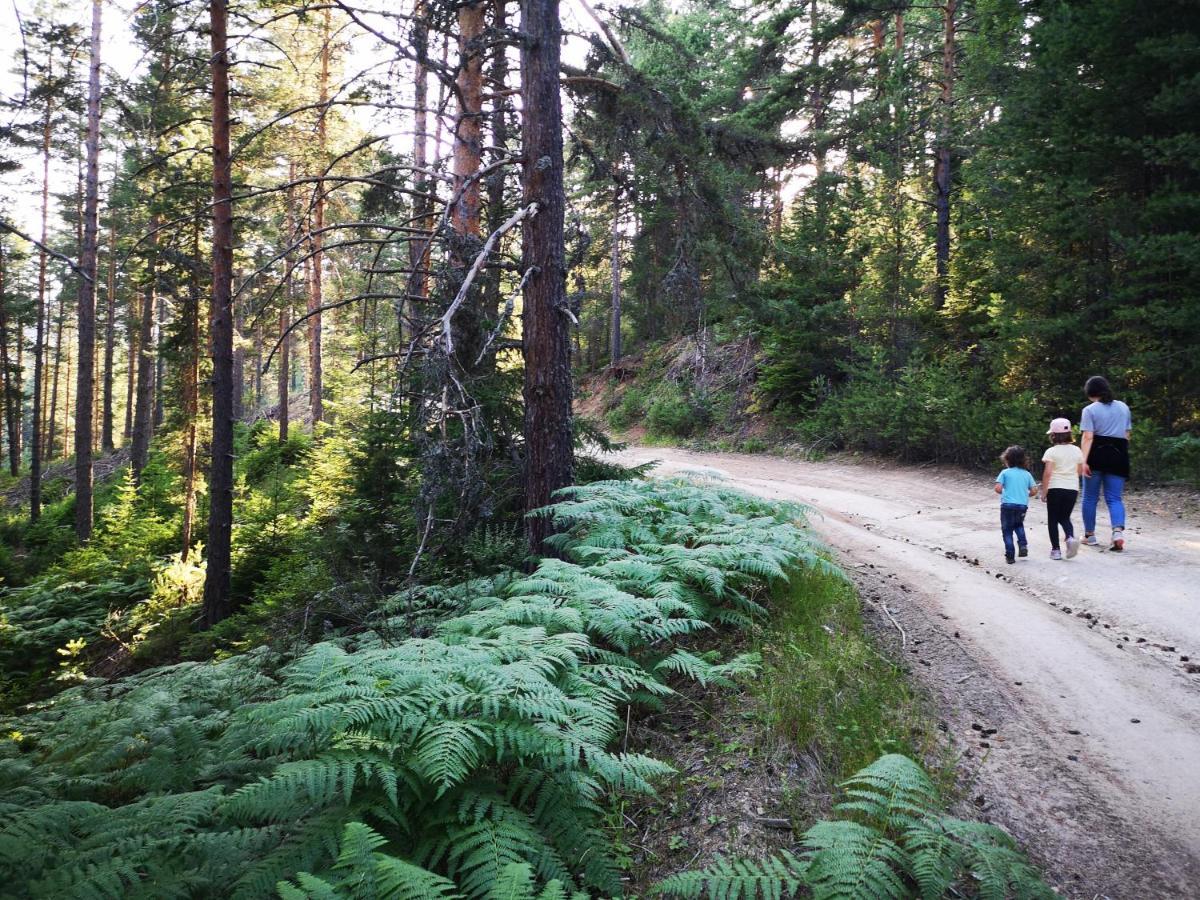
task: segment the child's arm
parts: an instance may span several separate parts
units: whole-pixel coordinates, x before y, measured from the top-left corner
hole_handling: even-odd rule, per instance
[[[1053,474],[1054,466],[1053,461],[1045,460],[1043,470],[1041,484],[1033,489],[1031,489],[1031,494],[1040,487],[1039,493],[1040,499],[1045,503],[1047,499],[1046,488]]]

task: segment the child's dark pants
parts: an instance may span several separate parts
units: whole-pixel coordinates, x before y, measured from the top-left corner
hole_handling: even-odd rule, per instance
[[[1015,557],[1015,551],[1013,539],[1015,533],[1017,545],[1024,547],[1027,543],[1024,527],[1024,520],[1028,506],[1010,503],[1002,503],[1000,508],[1002,533],[1007,557]]]
[[[1078,497],[1078,491],[1065,489],[1057,489],[1051,488],[1047,492],[1048,529],[1052,548],[1058,550],[1060,546],[1058,529],[1061,525],[1064,537],[1069,539],[1074,536],[1073,526],[1070,518]]]

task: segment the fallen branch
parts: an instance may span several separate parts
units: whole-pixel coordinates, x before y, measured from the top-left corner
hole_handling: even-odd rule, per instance
[[[881,610],[901,635],[902,644],[902,648],[906,647],[907,639],[906,632],[893,616],[884,603],[875,603]]]

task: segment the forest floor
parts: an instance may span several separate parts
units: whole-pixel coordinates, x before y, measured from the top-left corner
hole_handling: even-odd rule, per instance
[[[1005,826],[1067,896],[1123,898],[1191,897],[1200,876],[1200,580],[1200,506],[1194,497],[1163,491],[1133,492],[1129,498],[1128,547],[1123,555],[1085,546],[1074,561],[1050,561],[1043,508],[1034,500],[1027,522],[1031,556],[1005,565],[990,478],[952,469],[848,460],[808,462],[763,455],[691,452],[673,448],[629,448],[616,456],[625,465],[659,460],[658,474],[699,471],[766,498],[803,502],[816,510],[811,522],[855,580],[866,607],[891,634],[891,643],[933,701],[959,762],[960,811]]]

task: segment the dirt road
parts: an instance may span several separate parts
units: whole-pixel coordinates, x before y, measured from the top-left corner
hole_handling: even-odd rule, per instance
[[[965,772],[971,813],[1000,823],[1020,839],[1065,894],[1082,897],[1143,898],[1200,896],[1200,528],[1193,516],[1182,517],[1131,497],[1127,551],[1123,555],[1085,547],[1074,561],[1051,561],[1043,507],[1035,500],[1027,520],[1031,557],[1005,565],[991,480],[951,470],[837,462],[807,463],[773,457],[635,448],[619,454],[625,463],[661,460],[660,475],[700,469],[760,496],[804,502],[815,509],[812,526],[835,549],[915,673],[930,689]],[[1101,507],[1101,535],[1108,522]]]

